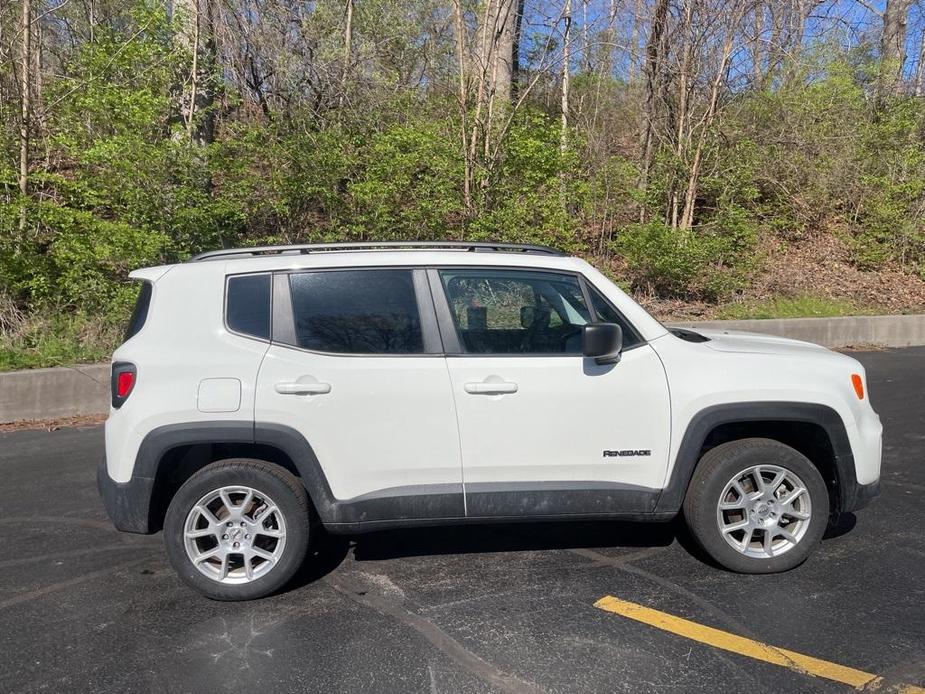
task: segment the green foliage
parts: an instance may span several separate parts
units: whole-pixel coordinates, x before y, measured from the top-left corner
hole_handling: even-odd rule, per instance
[[[615,250],[625,258],[634,285],[652,293],[716,300],[744,286],[748,272],[751,268],[756,237],[756,232],[743,215],[732,210],[726,210],[716,221],[716,226],[708,230],[685,230],[673,229],[659,220],[628,226],[615,242]]]
[[[83,363],[94,363],[107,360],[118,341],[121,327],[103,319],[79,312],[75,314],[59,313],[48,316],[36,315],[29,318],[14,335],[0,335],[0,371],[68,365]]]
[[[870,96],[878,67],[867,52],[819,44],[792,73],[763,89],[724,92],[720,114],[699,144],[704,85],[693,86],[688,137],[679,143],[673,112],[660,121],[655,156],[642,186],[639,136],[643,98],[639,83],[584,72],[575,78],[566,151],[562,152],[555,80],[540,79],[530,97],[512,114],[499,101],[490,132],[477,132],[480,139],[468,204],[463,192],[466,164],[456,93],[455,57],[443,34],[414,41],[447,7],[424,0],[403,3],[375,0],[356,4],[353,66],[341,74],[343,7],[313,2],[298,11],[298,31],[277,46],[272,30],[250,35],[267,61],[237,83],[239,94],[215,65],[205,66],[203,78],[215,91],[216,138],[208,144],[191,144],[184,121],[185,95],[191,72],[191,52],[159,1],[112,3],[112,16],[94,28],[94,39],[69,45],[42,90],[41,123],[36,122],[29,198],[20,199],[17,181],[18,104],[7,98],[0,107],[0,296],[26,319],[7,331],[0,305],[0,366],[49,364],[101,356],[112,346],[135,292],[125,275],[135,267],[181,260],[208,248],[266,243],[374,239],[487,239],[547,244],[575,252],[618,256],[612,267],[628,268],[617,280],[632,289],[684,299],[724,301],[748,288],[749,276],[763,261],[756,251],[762,239],[785,245],[819,233],[838,233],[861,268],[899,267],[925,275],[925,100],[895,96],[874,111]],[[800,296],[789,302],[729,306],[730,315],[824,313],[854,309]],[[695,152],[701,157],[691,229],[679,222]],[[549,37],[525,35],[521,57],[539,56]],[[426,53],[427,77],[407,68]],[[282,95],[300,95],[302,101],[290,107]],[[265,79],[248,94],[247,79]],[[333,75],[334,89],[318,86]],[[350,82],[341,103],[341,80]],[[310,53],[313,70],[301,68]]]
[[[729,304],[721,308],[717,317],[721,319],[756,319],[818,317],[830,317],[860,315],[871,313],[871,309],[856,304],[849,300],[810,295],[801,295],[793,297],[778,297],[761,301],[742,302]]]
[[[359,152],[354,178],[347,188],[347,206],[340,221],[346,237],[360,239],[439,239],[451,234],[463,211],[463,203],[458,183],[463,175],[463,162],[456,143],[442,133],[439,127],[425,123],[394,126],[374,136]]]

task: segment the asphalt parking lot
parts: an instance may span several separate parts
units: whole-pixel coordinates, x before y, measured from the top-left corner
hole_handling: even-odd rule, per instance
[[[814,668],[773,664],[594,607],[606,595],[742,637],[883,677],[867,686],[880,691],[912,691],[925,685],[925,347],[857,354],[868,368],[870,395],[885,424],[883,495],[866,510],[845,517],[806,564],[782,576],[741,576],[715,569],[693,553],[676,525],[597,523],[487,526],[380,532],[355,538],[325,538],[293,587],[283,594],[252,603],[211,603],[179,583],[166,561],[160,538],[117,534],[107,521],[95,488],[95,467],[103,451],[101,427],[0,434],[0,692],[421,692],[841,692],[852,686],[807,674]]]

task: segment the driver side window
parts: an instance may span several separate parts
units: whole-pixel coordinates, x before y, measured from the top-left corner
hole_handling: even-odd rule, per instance
[[[467,353],[484,354],[581,354],[581,327],[591,320],[577,277],[563,274],[512,270],[461,270],[440,270],[440,275],[461,344]]]

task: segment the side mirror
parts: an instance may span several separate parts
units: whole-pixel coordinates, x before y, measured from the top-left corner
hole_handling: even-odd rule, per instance
[[[585,357],[594,357],[597,364],[616,364],[620,361],[623,340],[622,329],[619,325],[611,323],[590,323],[583,326],[582,337],[582,352]]]

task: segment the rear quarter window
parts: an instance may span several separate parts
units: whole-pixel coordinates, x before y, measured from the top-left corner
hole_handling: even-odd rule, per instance
[[[141,330],[147,319],[152,293],[152,286],[150,282],[142,282],[138,296],[125,333],[124,341],[128,341]]]
[[[270,340],[271,324],[271,276],[267,274],[232,276],[227,280],[226,308],[226,322],[229,329],[234,332],[266,340]]]

